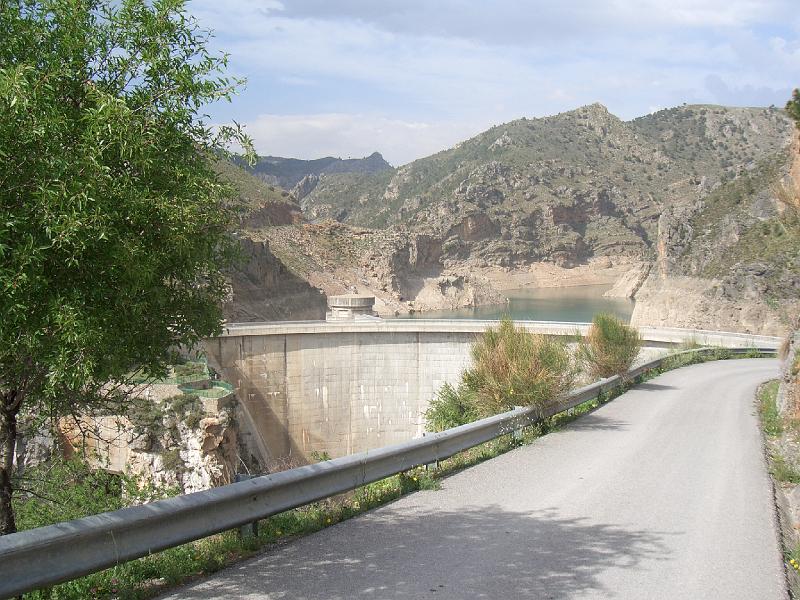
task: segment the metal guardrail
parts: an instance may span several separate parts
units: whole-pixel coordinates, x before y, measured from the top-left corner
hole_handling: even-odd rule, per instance
[[[373,482],[418,466],[432,463],[565,411],[620,386],[624,382],[618,375],[570,392],[562,401],[540,411],[531,407],[522,408],[403,443],[268,475],[212,489],[0,537],[0,598],[7,598],[72,579],[249,523]],[[630,380],[659,367],[671,357],[667,355],[646,363],[626,373],[625,380]],[[677,354],[710,353],[715,349],[703,348]],[[727,349],[730,354],[746,354],[749,349]],[[759,348],[762,354],[775,354],[775,348]]]

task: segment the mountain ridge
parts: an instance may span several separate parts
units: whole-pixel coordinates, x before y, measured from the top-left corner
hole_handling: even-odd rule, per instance
[[[781,109],[683,105],[623,122],[598,103],[540,119],[522,118],[491,128],[448,149],[401,166],[372,171],[305,174],[290,194],[300,205],[303,222],[274,226],[254,224],[245,228],[248,236],[269,243],[271,250],[295,275],[330,294],[351,291],[376,294],[378,310],[384,314],[496,302],[508,286],[616,283],[617,293],[637,296],[644,321],[684,319],[686,325],[701,326],[700,312],[655,310],[658,300],[652,280],[659,277],[688,278],[705,320],[712,323],[708,298],[716,295],[730,307],[739,300],[760,307],[742,328],[779,327],[762,314],[770,305],[789,302],[797,279],[778,265],[779,259],[745,249],[736,238],[759,240],[754,229],[764,222],[777,231],[778,206],[772,188],[785,178],[794,155],[787,150],[796,132]],[[729,219],[719,207],[736,206]],[[777,248],[782,241],[770,238],[766,247]],[[726,320],[735,321],[734,313],[727,309]],[[751,282],[740,286],[737,276]]]
[[[310,160],[272,156],[259,156],[253,166],[243,161],[238,163],[242,168],[270,184],[278,185],[286,190],[290,190],[296,186],[306,177],[310,175],[318,176],[327,173],[373,173],[392,168],[390,164],[384,160],[382,155],[377,151],[365,157],[344,159],[330,156]]]

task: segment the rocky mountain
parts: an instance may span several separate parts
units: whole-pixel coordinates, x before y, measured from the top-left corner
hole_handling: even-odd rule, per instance
[[[797,195],[800,188],[800,147],[796,142],[792,147],[764,158],[692,205],[665,210],[659,219],[655,261],[648,277],[636,295],[637,302],[632,321],[637,324],[666,325],[776,333],[784,332],[800,313],[800,218],[775,198]]]
[[[696,326],[726,323],[727,328],[761,331],[780,329],[780,317],[798,296],[795,235],[782,224],[775,188],[787,179],[798,149],[789,149],[795,130],[783,111],[773,108],[733,108],[707,105],[681,106],[624,122],[597,104],[542,119],[520,119],[491,129],[452,148],[400,167],[356,172],[322,171],[305,175],[283,201],[292,205],[292,222],[245,217],[241,234],[268,248],[275,260],[297,279],[327,293],[354,291],[376,294],[378,310],[384,314],[497,302],[503,288],[612,282],[616,294],[637,297],[636,322]],[[270,207],[253,207],[251,214],[276,212],[270,201]],[[746,316],[736,306],[753,308]]]
[[[290,190],[299,184],[305,179],[310,182],[326,174],[346,174],[369,175],[392,169],[391,165],[384,160],[380,153],[375,152],[369,156],[358,159],[345,159],[328,157],[312,160],[306,160],[269,156],[259,157],[255,165],[248,165],[243,162],[239,165],[269,184],[276,185],[286,190]]]
[[[658,218],[664,207],[689,203],[758,160],[787,146],[792,127],[782,112],[774,109],[744,109],[707,106],[686,106],[659,112],[630,122],[622,122],[598,103],[548,118],[514,121],[491,129],[451,149],[395,169],[373,174],[330,174],[322,176],[313,190],[302,198],[303,211],[309,219],[331,218],[363,227],[379,228],[400,225],[441,237],[445,261],[471,260],[478,265],[514,266],[549,259],[565,266],[579,264],[596,255],[646,256],[655,241]]]
[[[251,321],[324,318],[326,302],[321,290],[309,284],[307,280],[296,274],[271,252],[269,241],[263,236],[253,233],[263,230],[292,229],[301,228],[304,221],[300,207],[289,192],[267,183],[231,162],[221,161],[216,166],[220,177],[232,184],[237,190],[239,221],[235,234],[240,244],[240,259],[237,266],[230,274],[230,295],[224,307],[225,317],[231,322]]]

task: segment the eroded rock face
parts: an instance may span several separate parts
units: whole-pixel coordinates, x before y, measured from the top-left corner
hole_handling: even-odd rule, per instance
[[[728,296],[718,281],[675,275],[656,275],[652,273],[636,295],[636,302],[630,322],[635,325],[678,327],[741,332],[768,335],[781,335],[787,330],[783,314],[751,294]]]
[[[64,451],[67,456],[78,451],[98,468],[135,475],[143,482],[162,487],[177,487],[184,493],[199,491],[232,482],[238,466],[238,447],[233,398],[212,402],[213,415],[204,409],[185,415],[176,415],[166,410],[159,414],[161,403],[171,401],[160,399],[156,396],[149,399],[153,406],[145,425],[134,416],[111,415],[92,417],[82,416],[79,424],[71,418],[61,419],[59,429],[65,444]]]
[[[269,242],[255,240],[243,236],[238,240],[244,257],[238,268],[230,274],[231,290],[228,300],[223,308],[226,319],[233,322],[268,320],[306,319],[324,319],[326,307],[325,298],[321,291],[288,269],[286,265],[271,252]]]
[[[255,228],[296,224],[302,222],[302,214],[299,206],[291,202],[275,202],[264,204],[261,208],[248,212],[242,221],[242,227],[247,228]]]
[[[319,181],[319,175],[311,173],[307,175],[299,182],[292,189],[291,195],[300,201],[312,192],[316,187]]]
[[[800,230],[795,223],[781,219],[781,206],[775,194],[776,185],[787,178],[800,162],[800,147],[796,143],[783,158],[742,171],[730,181],[702,194],[694,203],[664,211],[659,219],[655,267],[637,293],[632,322],[639,325],[690,327],[779,335],[786,333],[789,323],[800,310]]]

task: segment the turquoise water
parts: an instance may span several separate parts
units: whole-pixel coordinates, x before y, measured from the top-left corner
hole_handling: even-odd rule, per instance
[[[594,285],[559,288],[531,288],[506,291],[507,304],[484,306],[452,310],[429,311],[405,315],[404,318],[439,319],[499,319],[507,315],[516,320],[560,321],[571,322],[590,322],[595,314],[599,312],[611,313],[629,323],[635,302],[628,299],[602,297],[611,286],[605,285]]]

